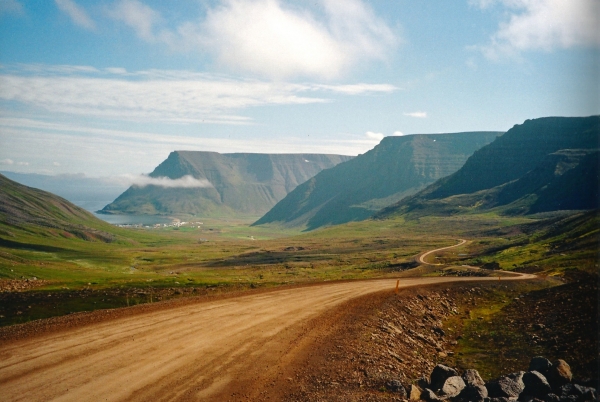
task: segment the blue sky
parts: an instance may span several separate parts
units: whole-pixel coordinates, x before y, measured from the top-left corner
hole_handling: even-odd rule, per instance
[[[583,116],[599,113],[600,0],[433,0],[429,1],[391,0],[181,0],[174,2],[143,0],[0,0],[0,170],[51,174],[80,173],[90,176],[119,176],[151,172],[172,150],[181,149],[226,152],[301,152],[355,154],[366,152],[387,135],[507,129],[526,120],[550,115]]]

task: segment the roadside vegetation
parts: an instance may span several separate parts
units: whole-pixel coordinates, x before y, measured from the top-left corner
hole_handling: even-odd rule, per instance
[[[2,304],[0,322],[2,326],[72,312],[118,307],[182,297],[236,292],[248,289],[326,281],[405,276],[458,274],[467,265],[533,272],[555,276],[574,270],[597,272],[598,215],[589,213],[543,215],[535,217],[505,217],[489,214],[407,219],[400,217],[387,220],[356,222],[309,232],[282,231],[277,227],[249,227],[250,220],[205,220],[201,228],[126,229],[105,225],[101,229],[104,237],[74,236],[63,230],[35,226],[0,224],[0,280]],[[442,265],[418,267],[414,257],[424,251],[456,244],[458,238],[468,239],[468,243],[427,258]]]

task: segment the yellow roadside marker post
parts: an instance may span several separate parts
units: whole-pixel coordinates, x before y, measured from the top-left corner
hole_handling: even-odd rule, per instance
[[[395,291],[396,295],[398,293],[399,287],[399,280],[397,280]]]

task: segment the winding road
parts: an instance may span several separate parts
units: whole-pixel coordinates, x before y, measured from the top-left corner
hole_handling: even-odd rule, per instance
[[[203,302],[143,313],[0,344],[0,399],[4,401],[162,401],[170,400],[217,401],[231,400],[232,392],[263,379],[267,381],[282,370],[294,353],[295,347],[308,331],[306,325],[312,319],[328,312],[332,308],[359,296],[378,291],[393,291],[396,285],[395,279],[322,284],[242,296],[221,300]],[[447,277],[400,279],[400,287],[467,281],[498,280],[493,278]],[[512,279],[530,279],[534,275],[521,275]],[[421,263],[424,257],[438,249],[420,256]]]
[[[458,238],[459,242],[458,244],[445,247],[437,249],[431,250],[420,255],[419,259],[418,259],[420,263],[428,265],[442,265],[444,264],[430,263],[426,262],[425,259],[428,255],[441,251],[448,249],[454,248],[463,245],[468,241],[463,239],[459,239]]]

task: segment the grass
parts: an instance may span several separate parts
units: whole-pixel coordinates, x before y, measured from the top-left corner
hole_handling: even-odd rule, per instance
[[[501,323],[502,312],[517,296],[556,285],[560,282],[550,279],[529,282],[515,282],[505,285],[488,286],[485,292],[473,288],[471,293],[464,295],[460,303],[462,310],[458,316],[450,316],[444,323],[444,327],[460,334],[454,357],[449,358],[450,365],[464,369],[471,368],[476,369],[485,380],[493,379],[508,373],[526,369],[529,361],[535,355],[524,340],[525,334],[511,330]]]
[[[576,233],[572,230],[567,234],[551,233],[542,225],[537,239],[522,229],[539,223],[540,219],[520,217],[504,217],[488,214],[410,219],[402,218],[357,222],[322,229],[306,233],[266,226],[250,227],[254,219],[203,220],[201,228],[124,229],[108,226],[103,229],[113,236],[113,242],[89,241],[37,226],[14,227],[0,223],[0,279],[30,279],[34,277],[46,281],[44,286],[25,292],[35,299],[42,293],[68,289],[72,292],[88,289],[94,291],[136,288],[184,288],[192,286],[202,290],[216,285],[228,288],[272,287],[284,284],[398,276],[418,254],[424,251],[456,244],[458,238],[473,239],[469,244],[435,255],[448,265],[479,264],[497,260],[505,270],[542,261],[553,274],[573,266],[593,270],[596,249],[579,240],[578,247],[565,254],[561,248],[556,248],[556,241],[570,242],[572,237],[594,239],[598,234]],[[79,308],[65,298],[64,306],[55,308],[59,313],[107,307],[94,298],[96,305],[85,302]],[[421,268],[401,275],[436,275],[436,269]],[[22,320],[44,317],[31,306],[31,314],[21,310]],[[127,295],[120,295],[111,306],[122,306]],[[557,252],[548,254],[549,246]],[[4,318],[0,325],[10,322]]]

